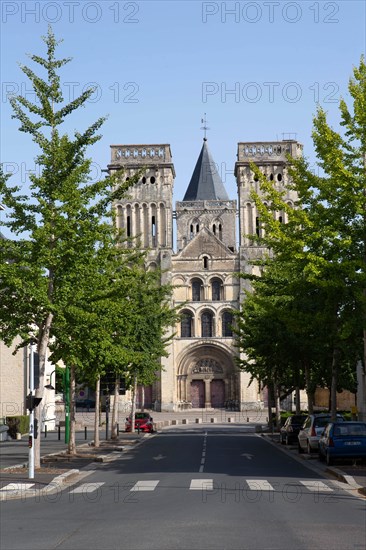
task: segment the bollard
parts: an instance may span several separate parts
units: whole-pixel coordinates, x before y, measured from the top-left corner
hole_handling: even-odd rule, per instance
[[[85,440],[87,440],[87,426],[85,426],[84,429]]]
[[[117,437],[119,434],[119,423],[117,423]]]
[[[47,424],[45,424],[44,429],[44,437],[47,438]]]
[[[58,440],[60,440],[61,436],[61,427],[62,426],[58,425]]]

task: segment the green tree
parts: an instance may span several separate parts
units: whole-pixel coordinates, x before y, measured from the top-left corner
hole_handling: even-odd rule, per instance
[[[86,148],[100,139],[98,132],[104,121],[102,117],[81,133],[76,131],[72,137],[61,133],[64,120],[84,105],[93,92],[92,87],[68,104],[64,102],[61,89],[59,71],[71,59],[57,59],[54,54],[58,43],[50,27],[47,36],[43,38],[47,48],[46,56],[31,55],[30,60],[40,67],[41,75],[36,74],[30,67],[21,65],[21,69],[29,79],[37,98],[33,104],[23,96],[11,97],[13,115],[20,123],[20,131],[28,133],[40,150],[35,162],[39,167],[39,174],[30,174],[30,195],[20,195],[20,187],[10,185],[7,179],[3,177],[0,182],[1,201],[7,209],[7,219],[1,223],[11,230],[17,240],[6,240],[2,243],[1,252],[0,277],[2,306],[0,316],[0,328],[2,340],[9,344],[17,334],[21,336],[23,345],[27,344],[31,335],[36,336],[40,363],[39,388],[35,391],[38,398],[43,396],[45,364],[49,344],[54,334],[53,327],[54,320],[62,315],[66,303],[72,303],[79,287],[87,277],[89,261],[94,265],[95,250],[105,237],[113,200],[124,193],[123,185],[115,186],[116,180],[106,178],[92,183],[90,176],[90,159],[86,158]],[[40,467],[40,438],[35,448],[35,467]],[[37,416],[41,418],[41,407],[37,407]]]
[[[340,379],[349,367],[349,358],[361,357],[360,338],[360,326],[365,330],[365,242],[366,174],[365,170],[366,140],[366,66],[362,57],[358,68],[354,68],[354,78],[350,80],[349,91],[353,101],[353,110],[349,110],[344,100],[340,102],[341,125],[346,129],[343,135],[328,126],[326,112],[319,108],[314,120],[313,138],[319,165],[325,175],[320,176],[313,174],[306,159],[288,159],[290,164],[289,173],[293,183],[292,187],[298,194],[297,209],[291,209],[283,199],[283,195],[260,172],[256,166],[252,167],[260,181],[261,188],[270,206],[265,206],[260,196],[253,193],[265,232],[259,241],[273,251],[277,261],[288,262],[297,265],[297,270],[306,285],[314,288],[321,297],[323,310],[317,314],[317,322],[321,323],[324,342],[331,356],[331,411],[334,418],[336,413],[336,394]],[[289,222],[283,225],[273,218],[275,210],[286,212]],[[296,291],[301,292],[301,286]]]

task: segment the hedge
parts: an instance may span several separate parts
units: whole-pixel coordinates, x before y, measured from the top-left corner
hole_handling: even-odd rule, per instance
[[[25,434],[29,432],[29,415],[20,415],[18,416],[12,416],[6,417],[6,421],[5,421],[8,426],[8,433],[14,440],[16,437],[16,433]]]

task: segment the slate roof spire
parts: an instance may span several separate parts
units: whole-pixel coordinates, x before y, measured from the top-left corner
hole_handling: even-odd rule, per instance
[[[203,141],[203,145],[199,156],[192,176],[186,192],[183,201],[210,200],[229,200],[229,198],[222,182],[216,166],[208,149],[206,136]]]

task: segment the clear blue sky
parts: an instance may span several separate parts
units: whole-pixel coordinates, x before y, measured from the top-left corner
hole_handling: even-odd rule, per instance
[[[12,119],[7,94],[13,91],[22,93],[33,99],[29,84],[18,66],[18,62],[29,64],[26,53],[45,54],[41,37],[51,22],[57,37],[65,39],[57,51],[60,57],[73,57],[73,61],[62,69],[61,79],[66,100],[77,94],[89,83],[97,83],[98,91],[94,100],[71,118],[67,128],[82,130],[102,115],[110,115],[102,130],[103,138],[89,151],[95,162],[95,175],[109,163],[111,144],[170,143],[177,175],[174,193],[175,200],[182,200],[202,144],[201,117],[207,112],[209,146],[230,198],[236,198],[236,186],[233,174],[238,141],[282,139],[282,133],[295,133],[304,146],[305,155],[315,162],[311,137],[312,119],[318,102],[328,111],[331,124],[338,129],[338,101],[341,96],[348,100],[347,83],[365,48],[365,1],[230,2],[172,1],[56,1],[16,2],[2,0],[1,5],[1,64],[2,96],[1,159],[9,171],[18,170],[12,181],[27,187],[26,171],[34,168],[35,149],[28,135],[18,132],[18,121]]]

